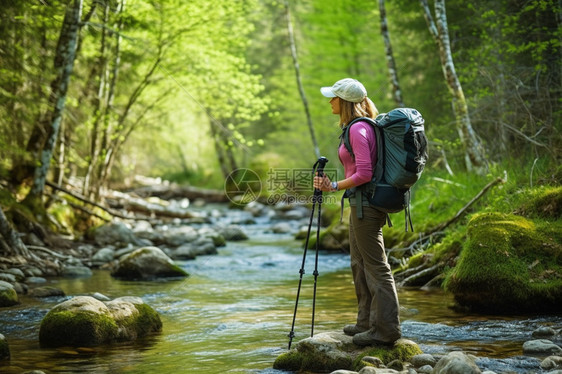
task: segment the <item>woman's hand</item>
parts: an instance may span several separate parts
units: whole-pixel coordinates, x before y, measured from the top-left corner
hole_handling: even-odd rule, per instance
[[[315,189],[317,189],[321,191],[333,191],[333,188],[332,188],[330,179],[325,175],[321,177],[320,177],[317,172],[315,178],[314,176],[313,185]]]

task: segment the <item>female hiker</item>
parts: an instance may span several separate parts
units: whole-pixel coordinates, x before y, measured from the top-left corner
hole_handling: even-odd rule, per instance
[[[353,343],[363,346],[377,344],[392,344],[402,336],[399,319],[399,307],[395,284],[385,252],[382,229],[386,221],[386,214],[369,205],[363,206],[367,199],[362,199],[362,217],[358,217],[355,199],[350,198],[351,211],[349,232],[350,242],[351,266],[358,304],[357,323],[344,326],[344,333],[353,336]],[[340,144],[338,153],[345,170],[345,179],[331,182],[327,176],[314,178],[314,187],[322,191],[335,191],[352,188],[371,181],[376,160],[376,142],[374,129],[366,121],[357,121],[349,130],[350,143],[353,151],[354,157],[347,151],[344,145]],[[375,105],[368,97],[364,86],[355,79],[347,78],[337,81],[332,87],[321,87],[321,93],[325,96],[331,98],[330,102],[333,114],[339,115],[339,125],[343,129],[354,119],[360,117],[374,118],[378,113]]]

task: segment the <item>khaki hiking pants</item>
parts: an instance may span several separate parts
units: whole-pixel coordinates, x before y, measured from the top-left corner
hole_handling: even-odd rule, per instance
[[[369,206],[363,206],[363,219],[357,217],[356,206],[351,207],[349,235],[350,241],[351,266],[358,304],[357,326],[375,328],[375,339],[383,341],[394,341],[401,337],[401,331],[399,317],[399,302],[393,277],[386,256],[382,232],[382,228],[386,219],[386,214]]]

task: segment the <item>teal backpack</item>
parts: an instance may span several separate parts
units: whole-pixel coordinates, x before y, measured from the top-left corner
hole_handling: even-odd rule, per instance
[[[370,205],[386,213],[388,225],[393,226],[387,213],[394,213],[405,210],[405,228],[408,232],[408,222],[413,232],[413,227],[410,214],[410,189],[420,178],[428,158],[427,149],[427,139],[424,129],[424,120],[422,116],[416,109],[408,108],[398,108],[386,113],[378,115],[374,120],[366,117],[356,118],[343,128],[340,140],[354,159],[354,154],[349,139],[349,130],[354,123],[361,121],[369,123],[374,128],[377,145],[377,161],[374,167],[372,181],[347,190],[343,197],[350,197],[350,204],[356,204],[358,217],[362,219],[362,206]]]

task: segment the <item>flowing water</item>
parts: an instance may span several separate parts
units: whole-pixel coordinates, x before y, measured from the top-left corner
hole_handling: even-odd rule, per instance
[[[22,296],[20,306],[0,310],[0,332],[8,338],[12,357],[10,361],[0,363],[0,373],[16,373],[36,369],[51,373],[283,373],[272,369],[273,360],[287,350],[303,253],[301,243],[290,236],[268,233],[269,219],[258,220],[258,224],[244,226],[251,239],[243,242],[230,242],[219,250],[219,255],[199,257],[179,264],[191,274],[189,278],[169,281],[135,282],[112,279],[107,271],[97,270],[88,278],[50,280],[49,284],[61,288],[70,296],[100,292],[111,298],[129,295],[138,296],[158,311],[163,322],[163,331],[159,334],[131,343],[92,348],[74,348],[45,349],[38,345],[38,328],[43,315],[66,298],[34,299]],[[450,309],[452,297],[440,291],[400,290],[399,294],[402,310],[403,336],[417,342],[425,353],[444,354],[453,350],[462,350],[479,356],[477,365],[498,372],[540,372],[539,358],[522,357],[522,343],[531,339],[532,331],[541,326],[561,327],[562,319],[558,316],[504,317],[461,314]],[[355,316],[355,300],[348,255],[342,253],[330,254],[320,253],[314,333],[341,329],[343,325],[353,321]],[[308,251],[295,328],[294,342],[311,335],[314,252]]]

